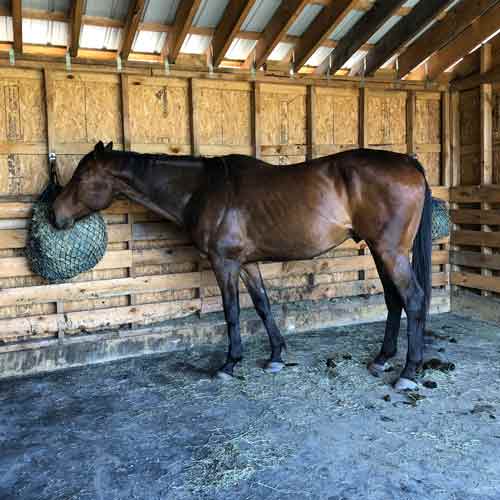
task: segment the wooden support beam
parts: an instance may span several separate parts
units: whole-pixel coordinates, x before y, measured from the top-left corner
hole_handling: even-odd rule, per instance
[[[13,27],[14,50],[16,54],[22,54],[23,48],[22,25],[22,0],[11,0],[11,11]]]
[[[500,2],[497,5],[478,18],[466,29],[451,42],[442,49],[433,55],[427,62],[428,74],[428,78],[432,80],[437,78],[448,68],[477,47],[488,37],[495,33],[499,29],[500,23]]]
[[[284,37],[289,29],[302,11],[305,6],[310,3],[309,0],[290,0],[282,3],[276,11],[268,24],[260,36],[254,49],[248,57],[245,66],[249,68],[255,56],[255,60],[256,68],[260,68],[266,61],[269,56],[277,45]]]
[[[500,81],[500,65],[498,65],[483,73],[480,72],[462,79],[456,80],[451,83],[452,90],[462,91],[477,87],[485,83],[495,83]]]
[[[306,101],[306,145],[307,147],[306,152],[306,156],[307,160],[312,160],[314,155],[314,147],[316,142],[315,117],[316,97],[315,92],[315,88],[311,85],[307,86]]]
[[[303,36],[299,39],[295,49],[295,71],[297,72],[305,65],[308,60],[329,36],[340,23],[356,5],[358,1],[350,0],[338,0],[325,7],[319,14]]]
[[[142,17],[145,4],[145,0],[132,0],[127,17],[126,24],[124,28],[123,36],[119,54],[123,61],[127,60],[130,54],[137,30]]]
[[[415,125],[416,113],[416,95],[415,91],[409,91],[407,94],[406,116],[406,120],[407,150],[407,154],[412,155],[416,154],[416,129]]]
[[[350,59],[352,55],[360,49],[362,45],[366,43],[389,18],[405,3],[404,0],[385,0],[382,2],[378,2],[374,4],[373,8],[362,17],[340,41],[333,53],[331,60],[331,72],[334,73],[342,68],[345,63]],[[316,69],[316,74],[324,74],[327,70],[329,66],[328,58]]]
[[[401,47],[415,36],[420,31],[439,15],[443,13],[444,9],[454,0],[427,0],[424,2],[420,2],[413,8],[411,12],[397,23],[381,40],[377,42],[374,48],[367,54],[365,76],[371,76],[387,61],[396,54]],[[360,64],[351,71],[351,75],[362,75],[364,65]]]
[[[177,9],[174,22],[167,36],[162,52],[162,58],[168,58],[170,63],[175,63],[176,60],[179,54],[183,43],[188,33],[192,26],[192,22],[202,0],[182,0]]]
[[[261,84],[257,82],[252,82],[252,140],[254,148],[254,155],[257,159],[262,157],[261,148]]]
[[[451,104],[450,93],[447,91],[441,93],[441,143],[442,147],[441,156],[442,173],[441,180],[442,186],[451,187],[452,175],[451,140]]]
[[[240,30],[242,24],[256,1],[257,0],[230,0],[219,23],[216,28],[212,43],[213,49],[213,63],[214,67],[218,67],[222,61],[233,40]]]
[[[368,91],[366,87],[362,87],[359,91],[359,100],[358,123],[359,125],[358,138],[359,148],[368,148],[368,98],[367,93]]]
[[[467,0],[459,3],[447,13],[445,17],[434,25],[406,49],[399,59],[399,70],[398,74],[399,78],[404,77],[425,60],[434,53],[442,48],[451,40],[458,35],[480,16],[490,8],[499,2],[499,0]]]
[[[72,5],[70,25],[70,31],[69,50],[71,57],[76,57],[78,53],[79,41],[82,23],[82,19],[84,7],[84,0],[75,0]]]

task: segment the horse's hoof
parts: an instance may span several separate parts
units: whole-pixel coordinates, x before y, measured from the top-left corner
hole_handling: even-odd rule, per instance
[[[277,373],[281,371],[285,366],[286,365],[282,362],[271,361],[267,362],[263,370],[267,373]]]
[[[418,384],[412,380],[411,380],[407,378],[401,377],[395,382],[394,387],[394,389],[398,392],[414,391],[418,390]]]
[[[385,364],[380,364],[373,362],[368,365],[368,369],[371,374],[376,377],[381,377],[383,373],[390,371],[392,371],[392,365],[388,362],[383,363]]]
[[[234,379],[234,376],[225,371],[221,370],[218,370],[214,376],[214,378],[223,381],[229,381]]]

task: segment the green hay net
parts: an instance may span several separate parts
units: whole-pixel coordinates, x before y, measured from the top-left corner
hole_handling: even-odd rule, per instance
[[[449,236],[450,232],[450,216],[445,202],[442,200],[436,198],[432,198],[432,239],[433,241]]]
[[[71,229],[59,230],[52,225],[51,218],[51,207],[53,202],[62,189],[55,180],[56,176],[52,175],[52,179],[47,187],[33,207],[33,213],[27,241],[26,254],[31,266],[32,271],[41,276],[50,283],[62,282],[70,279],[81,273],[91,270],[102,258],[106,250],[107,244],[107,236],[106,225],[101,215],[96,213],[77,221]]]

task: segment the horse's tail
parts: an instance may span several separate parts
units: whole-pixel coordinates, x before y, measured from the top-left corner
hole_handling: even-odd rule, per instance
[[[416,278],[424,293],[424,301],[425,309],[424,324],[430,307],[432,288],[432,196],[431,191],[426,180],[425,181],[425,198],[419,228],[413,244],[413,252],[412,265]],[[425,174],[422,166],[419,162],[417,167],[422,173],[425,179]]]

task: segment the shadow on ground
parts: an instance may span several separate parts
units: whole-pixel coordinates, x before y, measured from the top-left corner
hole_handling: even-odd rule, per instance
[[[288,361],[297,364],[276,375],[266,375],[260,367],[268,352],[264,337],[247,346],[246,356],[237,380],[227,384],[210,378],[223,353],[210,348],[189,352],[152,356],[21,379],[0,381],[0,499],[5,500],[260,499],[394,500],[498,500],[500,496],[500,327],[447,314],[433,317],[430,327],[434,333],[427,337],[426,361],[431,361],[420,379],[427,384],[416,394],[401,397],[389,386],[403,365],[404,342],[394,370],[381,379],[370,376],[365,366],[381,345],[384,327],[383,322],[290,335]]]

